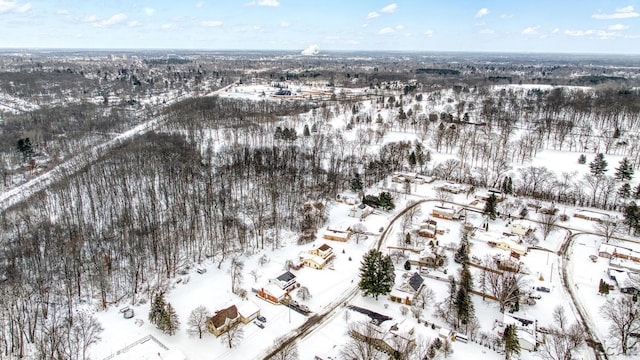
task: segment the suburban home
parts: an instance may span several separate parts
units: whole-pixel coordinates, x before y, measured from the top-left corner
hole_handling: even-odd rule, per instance
[[[348,241],[351,235],[350,225],[341,224],[341,225],[334,227],[327,227],[327,228],[323,235],[323,238],[329,240],[344,242]]]
[[[236,305],[237,310],[240,317],[240,321],[245,324],[246,324],[257,318],[260,314],[260,308],[256,304],[249,300],[245,300]]]
[[[508,251],[519,256],[526,254],[528,250],[526,246],[517,243],[512,240],[502,237],[493,241],[489,241],[488,244],[489,246],[493,246],[503,250]]]
[[[379,350],[386,353],[391,356],[399,351],[411,350],[415,345],[414,327],[407,322],[407,324],[404,320],[398,323],[393,323],[388,320],[383,322],[379,325],[370,322],[360,323],[359,326],[354,328],[350,335],[355,338],[369,341]]]
[[[628,248],[602,243],[598,250],[598,256],[609,259],[616,258],[628,260],[635,262],[640,262],[640,253]]]
[[[435,238],[437,234],[437,221],[436,221],[432,219],[427,219],[424,223],[420,224],[419,230],[418,231],[418,235],[423,237],[430,238]]]
[[[513,234],[516,234],[522,236],[526,236],[535,231],[536,227],[532,224],[529,222],[522,220],[513,220],[510,229]]]
[[[443,219],[450,220],[454,219],[454,217],[456,213],[455,209],[452,207],[447,207],[435,205],[432,211],[432,216]]]
[[[516,325],[516,331],[519,341],[521,349],[530,351],[534,351],[537,343],[537,320],[533,318],[522,315],[511,314],[505,313],[503,319],[502,326],[498,330],[498,335],[502,336],[504,332],[504,328],[508,325]]]
[[[491,195],[495,195],[497,202],[501,202],[505,199],[504,195],[501,191],[494,189],[489,189],[489,190],[481,192],[478,193],[474,195],[475,199],[481,200],[483,201],[487,201]]]
[[[257,296],[265,300],[274,304],[278,304],[285,300],[288,295],[288,292],[282,289],[278,285],[270,283],[257,290]]]
[[[281,288],[283,290],[288,291],[292,290],[295,286],[296,282],[296,276],[289,271],[286,271],[275,279],[271,279],[270,278],[269,283],[274,284]]]
[[[308,252],[303,252],[300,254],[300,258],[304,265],[304,266],[309,267],[315,269],[322,269],[327,263],[334,255],[333,248],[326,244],[323,244],[317,248],[309,250]]]
[[[206,320],[205,325],[208,331],[213,334],[217,337],[224,333],[237,324],[241,320],[236,305],[229,306],[231,307],[216,311],[215,315]]]
[[[588,210],[579,209],[574,212],[574,217],[588,220],[596,222],[600,222],[609,221],[610,219],[610,215],[604,213]]]
[[[447,182],[438,187],[437,188],[443,191],[445,191],[454,194],[458,194],[464,192],[466,189],[464,185]]]
[[[424,280],[417,272],[409,276],[406,272],[407,277],[403,277],[401,280],[401,284],[392,290],[389,295],[389,299],[392,301],[405,304],[406,305],[412,305],[418,295],[422,291],[424,284]]]
[[[455,331],[452,330],[447,328],[441,327],[439,331],[438,336],[440,339],[444,341],[444,340],[455,341]]]
[[[373,213],[373,208],[370,207],[363,203],[360,204],[351,206],[348,215],[351,217],[359,219],[364,219],[372,213]]]
[[[411,265],[422,267],[425,266],[431,268],[437,268],[444,265],[446,257],[442,248],[436,246],[432,248],[431,247],[427,247],[418,254],[411,254],[408,260]]]

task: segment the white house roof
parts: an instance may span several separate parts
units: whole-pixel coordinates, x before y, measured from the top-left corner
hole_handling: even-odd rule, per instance
[[[236,306],[237,310],[240,315],[244,317],[250,316],[251,315],[259,311],[260,309],[256,304],[251,301],[247,300],[246,300],[236,304]]]

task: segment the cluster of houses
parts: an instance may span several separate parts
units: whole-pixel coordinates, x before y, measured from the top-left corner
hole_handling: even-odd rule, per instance
[[[434,177],[422,175],[412,172],[396,172],[391,176],[391,181],[395,183],[411,183],[422,184],[431,183],[436,180]]]
[[[609,265],[607,271],[610,281],[619,288],[621,292],[633,295],[640,295],[640,253],[632,249],[605,243],[602,243],[598,250],[598,256],[609,260]]]

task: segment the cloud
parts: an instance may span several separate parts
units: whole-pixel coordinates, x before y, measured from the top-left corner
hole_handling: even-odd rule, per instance
[[[608,30],[615,31],[620,31],[624,30],[629,29],[629,27],[628,25],[618,24],[613,24],[615,25],[610,25],[608,28]]]
[[[475,17],[478,18],[482,17],[489,14],[489,10],[486,8],[482,8],[476,13]]]
[[[378,34],[382,35],[385,34],[393,33],[395,30],[393,28],[389,27],[386,27],[378,31]]]
[[[558,28],[554,28],[552,32],[550,33],[555,34],[560,32],[560,29]]]
[[[492,29],[484,29],[479,32],[481,34],[493,34],[496,32]]]
[[[127,24],[128,27],[137,27],[141,25],[139,21],[129,21]]]
[[[403,30],[405,27],[402,25],[398,25],[394,28],[397,30]]]
[[[90,16],[87,16],[81,21],[86,22],[96,22],[98,20],[97,16],[93,15],[88,15]]]
[[[377,12],[373,11],[375,12],[370,12],[367,16],[367,17],[365,18],[370,19],[376,18],[380,16]]]
[[[161,29],[165,30],[169,30],[176,29],[176,25],[172,23],[166,23],[162,25],[161,24]]]
[[[278,7],[280,4],[278,0],[259,0],[257,3],[257,5],[261,6],[272,7]]]
[[[143,10],[146,15],[149,16],[153,15],[155,13],[155,9],[149,7],[145,7]]]
[[[434,33],[433,30],[430,29],[426,31],[425,30],[424,35],[427,37],[432,37]]]
[[[502,14],[498,17],[500,17],[500,19],[509,19],[513,18],[514,15],[512,14]]]
[[[596,31],[591,29],[590,30],[583,31],[585,30],[566,30],[565,29],[564,34],[571,36],[583,36],[592,35],[596,33]]]
[[[24,13],[28,11],[32,8],[31,3],[27,3],[23,5],[16,8],[15,11],[19,13]]]
[[[205,27],[218,27],[223,25],[223,23],[224,22],[212,20],[214,21],[202,21],[200,24]]]
[[[204,6],[204,2],[199,2],[194,6],[197,8],[203,8]]]
[[[10,1],[0,0],[0,14],[3,13],[11,11],[15,12],[22,13],[29,11],[32,7],[30,3],[28,3],[21,5],[16,1]]]
[[[592,18],[600,20],[623,19],[639,17],[640,15],[639,13],[635,12],[633,6],[627,6],[625,7],[616,9],[614,13],[610,14],[604,14],[600,13],[592,15]]]
[[[396,3],[393,3],[386,6],[379,11],[382,13],[392,13],[396,11],[398,6],[397,5]]]
[[[539,29],[539,26],[531,26],[533,27],[528,27],[524,29],[521,33],[525,35],[533,35],[537,34],[537,30]]]
[[[104,27],[118,24],[124,22],[127,18],[126,14],[121,13],[119,13],[114,15],[109,18],[93,24],[95,25],[93,26],[100,27]]]
[[[281,21],[279,25],[282,27],[290,27],[291,25],[290,23],[286,21]]]
[[[63,9],[56,11],[56,14],[59,15],[68,15],[70,14],[69,10],[65,9]]]
[[[301,55],[309,56],[316,55],[320,52],[319,51],[318,45],[314,44],[312,44],[302,51],[301,50]]]

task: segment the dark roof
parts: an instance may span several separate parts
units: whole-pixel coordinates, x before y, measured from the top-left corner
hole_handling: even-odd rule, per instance
[[[322,244],[318,249],[318,250],[323,251],[325,251],[331,249],[331,247],[330,246],[326,244]]]
[[[289,271],[288,271],[277,277],[277,280],[287,283],[286,282],[292,281],[291,280],[296,278],[296,276]]]
[[[416,272],[409,278],[408,283],[414,290],[414,291],[418,291],[419,290],[421,285],[424,283],[424,279]]]
[[[219,311],[212,317],[207,320],[216,327],[214,328],[220,328],[226,323],[227,319],[232,320],[238,317],[238,312],[236,307],[237,306],[233,305],[225,309]]]

